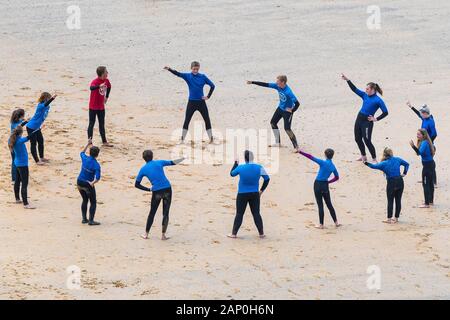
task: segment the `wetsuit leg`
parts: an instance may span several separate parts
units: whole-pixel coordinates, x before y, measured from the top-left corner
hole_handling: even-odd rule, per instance
[[[163,197],[163,193],[159,192],[160,191],[156,191],[152,193],[151,206],[149,214],[147,220],[146,229],[146,231],[148,234],[153,223],[155,215],[158,209],[160,203]]]
[[[236,236],[242,224],[244,214],[247,206],[248,200],[248,198],[246,194],[238,194],[236,200],[236,214],[233,226],[233,229],[232,234]]]
[[[27,190],[29,179],[29,168],[27,167],[18,167],[18,174],[20,178],[21,188],[21,192],[22,200],[24,205],[28,205]]]
[[[282,110],[279,108],[277,108],[274,113],[272,118],[270,122],[273,133],[275,137],[275,143],[279,144],[281,143],[280,132],[277,124],[281,119],[283,117],[282,114]]]
[[[403,178],[399,178],[397,182],[395,193],[395,217],[398,219],[400,215],[402,206],[401,203],[403,193],[404,189],[404,183]]]
[[[355,142],[356,142],[362,156],[366,156],[365,146],[363,140],[363,134],[362,123],[364,120],[364,115],[358,114],[357,118],[355,122],[354,131]]]
[[[13,152],[11,152],[11,157],[12,161],[11,166],[11,178],[13,182],[16,180],[17,174],[17,170],[14,163],[15,155],[15,153]]]
[[[96,119],[96,111],[90,109],[89,112],[89,123],[87,132],[88,134],[88,138],[93,138],[93,130],[95,125]]]
[[[105,110],[98,110],[97,113],[97,115],[99,123],[99,130],[102,140],[103,143],[107,143],[105,125]]]
[[[294,133],[291,128],[292,121],[294,113],[293,112],[283,111],[284,128],[292,143],[294,148],[297,149],[298,147],[298,145],[296,137]]]
[[[263,222],[262,218],[260,214],[260,196],[258,192],[253,194],[252,194],[249,201],[249,205],[253,216],[254,222],[258,230],[259,234],[260,235],[264,235],[263,226]]]
[[[35,162],[39,162],[39,159],[37,151],[37,132],[36,134],[32,134],[34,130],[27,127],[27,132],[29,137],[30,135],[30,150],[33,158]]]
[[[434,192],[433,173],[433,167],[434,161],[432,162],[424,162],[423,164],[422,177],[422,183],[424,192],[425,204],[428,205],[432,203],[433,203]]]
[[[96,191],[95,187],[90,186],[89,192],[88,194],[90,203],[89,214],[89,221],[93,223],[94,219],[96,211],[97,202],[96,195]]]
[[[326,189],[323,191],[323,198],[326,204],[332,218],[333,222],[335,222],[336,224],[337,220],[336,213],[331,201],[331,195],[329,189],[328,182],[324,182],[324,187],[322,188]]]
[[[204,120],[205,124],[205,128],[207,132],[208,136],[211,141],[212,137],[212,129],[211,122],[208,109],[205,101],[201,101],[200,100],[198,109],[201,114],[201,115]]]
[[[387,196],[387,218],[390,219],[392,218],[393,214],[393,210],[395,194],[395,182],[393,179],[389,179],[387,182],[386,192]]]
[[[83,220],[87,220],[87,210],[89,199],[89,197],[86,190],[86,186],[85,185],[78,182],[78,189],[80,194],[82,198],[81,211]]]
[[[189,100],[186,108],[184,124],[183,125],[182,140],[184,140],[188,131],[189,125],[194,113],[198,110],[198,106],[196,101],[190,100]]]
[[[171,204],[172,194],[172,189],[170,188],[166,190],[164,190],[163,197],[163,212],[162,229],[162,233],[166,233],[168,227],[169,219],[169,213]]]
[[[20,194],[21,178],[20,173],[17,167],[16,168],[16,177],[14,185],[14,189],[15,197],[16,201],[20,201]]]
[[[34,134],[36,134],[36,136],[38,147],[39,156],[41,159],[44,158],[44,137],[41,130],[40,130]]]
[[[314,192],[318,208],[319,214],[319,221],[322,226],[324,223],[324,214],[323,199],[323,195],[320,182],[319,181],[315,181],[314,184]]]
[[[372,137],[373,127],[374,125],[372,121],[364,120],[366,121],[362,122],[362,126],[363,140],[369,151],[373,159],[377,158],[376,157],[376,150],[372,142]]]

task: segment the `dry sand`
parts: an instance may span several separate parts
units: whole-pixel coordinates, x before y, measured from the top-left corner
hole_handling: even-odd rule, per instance
[[[450,72],[449,3],[444,1],[377,1],[381,9],[381,30],[369,30],[366,25],[368,1],[117,1],[101,2],[81,1],[81,30],[66,29],[67,7],[73,2],[51,1],[40,4],[26,0],[1,2],[0,91],[1,142],[0,219],[0,298],[7,299],[167,299],[172,298],[213,299],[344,299],[450,298],[449,201],[449,86]],[[280,166],[261,202],[267,238],[259,241],[249,212],[246,216],[239,241],[226,238],[234,219],[234,202],[237,180],[229,177],[230,164],[217,165],[199,164],[178,166],[166,170],[175,190],[169,230],[171,241],[159,242],[161,212],[157,216],[149,241],[140,240],[149,207],[149,196],[134,188],[133,179],[142,163],[140,156],[143,148],[153,148],[158,158],[171,157],[171,134],[182,124],[186,99],[185,83],[161,69],[165,64],[186,71],[190,60],[200,59],[203,69],[218,86],[209,106],[214,128],[223,132],[226,128],[266,128],[278,100],[273,91],[244,85],[246,79],[268,81],[283,72],[303,104],[292,125],[303,148],[318,156],[327,146],[336,149],[335,162],[343,178],[331,188],[342,229],[315,230],[317,215],[312,189],[316,166],[285,148],[280,151]],[[353,138],[353,123],[361,102],[338,77],[343,71],[359,86],[374,80],[383,86],[390,116],[375,126],[374,140],[379,152],[387,145],[412,164],[406,183],[403,213],[399,225],[391,226],[380,223],[385,217],[385,177],[353,161],[358,154]],[[80,168],[79,152],[86,139],[88,87],[100,63],[108,66],[113,87],[107,113],[107,131],[116,148],[102,150],[100,157],[104,175],[97,188],[99,200],[97,216],[103,225],[94,229],[80,224],[79,197],[74,184]],[[31,163],[30,198],[39,209],[27,212],[15,204],[9,179],[10,159],[6,144],[11,110],[22,106],[31,115],[40,91],[59,92],[45,126],[46,152],[52,163],[42,168]],[[417,209],[423,197],[420,180],[421,164],[408,145],[421,123],[405,105],[407,98],[416,104],[427,103],[435,116],[439,133],[436,158],[439,183],[434,210]],[[80,291],[66,288],[67,266],[76,265],[82,270]],[[366,285],[368,266],[377,265],[381,271],[381,289],[371,291]],[[326,211],[326,224],[331,222]]]

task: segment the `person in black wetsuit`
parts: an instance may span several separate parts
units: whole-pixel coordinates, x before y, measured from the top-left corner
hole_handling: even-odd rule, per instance
[[[245,159],[245,164],[239,165],[237,159],[235,162],[231,170],[230,175],[233,177],[239,175],[240,177],[238,189],[238,194],[236,200],[236,215],[233,226],[232,233],[228,237],[233,238],[237,238],[237,234],[242,223],[247,204],[249,204],[253,217],[259,233],[260,239],[265,237],[262,218],[260,214],[260,197],[261,195],[267,187],[270,179],[264,168],[260,165],[252,162],[254,157],[252,151],[246,150],[244,155]],[[259,183],[261,176],[265,180],[259,190]]]
[[[297,98],[291,89],[287,84],[287,77],[284,75],[279,75],[275,83],[268,83],[256,81],[247,81],[247,84],[252,84],[277,90],[280,101],[278,107],[274,113],[270,122],[275,138],[275,144],[270,146],[277,147],[281,146],[280,132],[277,124],[282,118],[284,121],[284,128],[292,143],[296,153],[298,149],[298,145],[296,137],[291,128],[294,112],[298,110],[300,104]]]
[[[200,67],[200,63],[196,61],[191,63],[191,73],[181,73],[167,66],[164,69],[181,78],[187,83],[189,90],[189,95],[181,139],[181,142],[184,142],[190,122],[195,112],[199,111],[205,123],[205,127],[211,144],[213,141],[211,122],[208,109],[206,103],[206,101],[210,99],[215,89],[214,83],[204,74],[199,73]],[[207,84],[210,88],[208,95],[206,97],[203,92],[203,87]]]
[[[373,162],[377,163],[376,154],[376,150],[372,142],[372,134],[374,122],[384,119],[388,114],[387,108],[384,102],[377,94],[383,95],[383,91],[377,83],[372,82],[368,83],[364,92],[360,90],[342,73],[341,78],[346,81],[352,91],[363,100],[362,106],[355,122],[354,130],[355,140],[362,156],[357,161],[367,161],[365,146],[369,149]],[[374,114],[381,108],[382,114],[377,117]]]

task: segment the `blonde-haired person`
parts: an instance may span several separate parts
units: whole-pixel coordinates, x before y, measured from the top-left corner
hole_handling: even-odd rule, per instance
[[[56,94],[52,96],[49,92],[42,92],[38,100],[38,104],[36,108],[35,112],[33,116],[28,123],[26,127],[27,127],[28,136],[30,137],[31,151],[33,158],[38,165],[41,165],[48,161],[44,156],[44,138],[41,128],[48,115],[50,107],[50,103],[56,98]],[[36,131],[36,134],[31,134]]]
[[[383,156],[380,163],[375,164],[364,162],[370,168],[383,171],[387,180],[386,192],[388,205],[387,206],[387,220],[383,221],[385,223],[393,224],[397,223],[401,212],[401,203],[404,187],[403,177],[407,174],[409,167],[409,163],[399,157],[395,157],[391,148],[385,148],[383,152]],[[395,202],[395,218],[393,218],[393,214],[394,200]],[[400,174],[400,170],[403,165],[403,172]]]
[[[291,128],[294,113],[298,110],[300,104],[297,98],[291,89],[287,84],[287,76],[283,75],[277,76],[276,82],[272,83],[268,83],[256,81],[247,81],[247,84],[251,84],[274,89],[279,93],[279,104],[270,121],[271,126],[275,139],[275,144],[269,146],[274,147],[280,147],[281,143],[280,132],[278,127],[278,123],[282,118],[284,121],[284,128],[293,145],[294,152],[298,152],[298,145],[296,137]]]
[[[422,174],[422,182],[424,193],[424,203],[418,207],[423,208],[428,208],[434,204],[434,182],[435,172],[436,166],[434,160],[435,148],[428,133],[426,129],[419,129],[417,132],[417,142],[416,146],[412,140],[410,142],[411,147],[413,148],[417,155],[421,156],[422,163],[423,167]]]

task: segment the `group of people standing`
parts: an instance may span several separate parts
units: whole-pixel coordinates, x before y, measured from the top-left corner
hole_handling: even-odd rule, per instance
[[[387,180],[387,223],[397,223],[401,210],[401,201],[404,188],[403,177],[408,173],[409,165],[405,160],[395,156],[391,148],[385,148],[381,162],[377,161],[376,149],[372,142],[374,123],[388,117],[388,110],[381,96],[383,92],[379,85],[373,82],[368,83],[364,92],[358,88],[343,74],[342,79],[346,81],[351,90],[362,99],[362,106],[356,118],[354,130],[355,140],[361,154],[357,160],[362,162],[370,168],[383,171]],[[287,77],[280,74],[273,83],[247,80],[247,84],[270,88],[276,90],[279,96],[279,103],[270,121],[276,143],[269,147],[281,147],[281,141],[278,123],[283,118],[285,131],[293,146],[293,151],[309,159],[320,166],[313,187],[319,213],[319,223],[316,228],[324,229],[324,200],[336,227],[341,227],[331,200],[329,185],[339,180],[339,174],[332,160],[335,152],[328,147],[324,152],[324,159],[317,158],[305,152],[299,147],[296,136],[291,128],[294,114],[301,104],[287,83]],[[97,68],[97,77],[90,84],[88,142],[80,154],[81,160],[81,169],[77,181],[77,187],[82,198],[82,223],[93,226],[101,224],[94,220],[97,202],[95,186],[101,179],[101,167],[97,159],[101,149],[92,143],[94,128],[97,118],[103,147],[113,147],[106,138],[105,120],[106,116],[105,105],[108,101],[111,90],[107,67],[101,66]],[[16,109],[11,116],[11,133],[8,143],[12,159],[11,174],[16,202],[23,204],[26,209],[35,209],[28,201],[27,189],[29,178],[27,142],[31,142],[31,153],[36,164],[42,165],[49,161],[44,156],[44,138],[42,129],[50,109],[50,105],[57,96],[44,92],[39,98],[35,113],[31,119],[26,120],[24,109]],[[230,172],[231,177],[239,176],[238,193],[236,199],[236,214],[230,238],[236,238],[248,204],[260,237],[265,237],[260,209],[260,197],[269,184],[270,178],[263,166],[254,162],[254,154],[249,150],[245,150],[244,155],[245,163],[241,164],[236,160]],[[136,178],[135,187],[146,192],[151,192],[152,196],[145,231],[141,238],[147,239],[157,211],[162,201],[163,212],[162,227],[162,239],[166,241],[172,195],[171,185],[164,172],[164,167],[180,164],[185,158],[173,160],[155,160],[152,150],[145,150],[142,156],[145,164],[140,170]],[[191,65],[191,72],[181,73],[169,67],[163,68],[188,83],[189,95],[180,143],[184,143],[190,122],[197,110],[203,118],[210,143],[214,142],[211,122],[206,101],[210,99],[215,89],[214,83],[205,75],[200,73],[200,63],[193,61]],[[423,165],[422,178],[425,199],[421,208],[428,208],[434,204],[434,189],[436,182],[435,148],[434,144],[437,134],[433,116],[426,105],[417,111],[408,101],[407,105],[422,119],[422,125],[417,134],[417,142],[410,142],[412,148],[421,157]],[[142,184],[144,177],[150,181],[152,187],[147,187]],[[209,92],[205,96],[203,90],[205,85],[209,86]],[[366,153],[366,146],[371,157],[369,162]],[[25,126],[28,133],[27,137],[23,137]],[[376,116],[379,109],[381,114]]]

